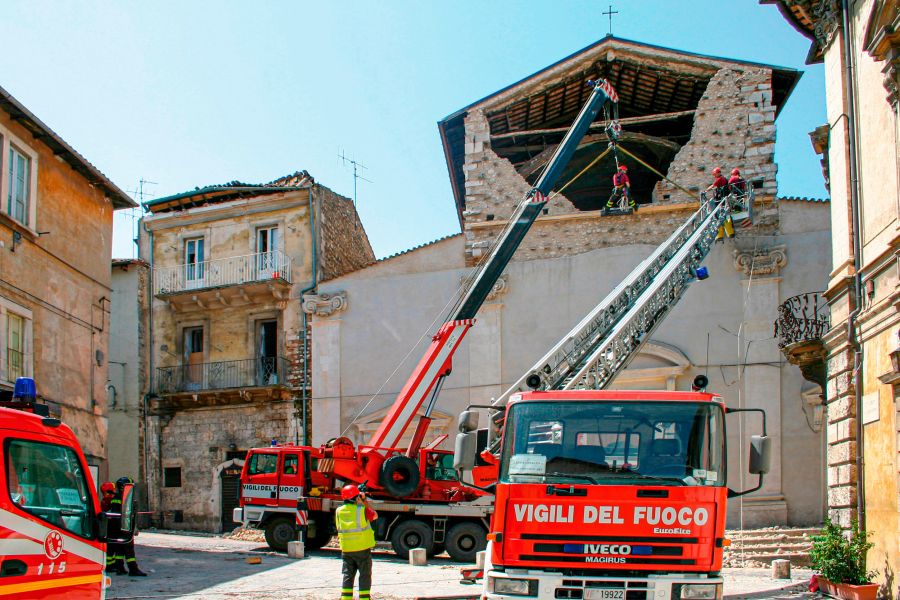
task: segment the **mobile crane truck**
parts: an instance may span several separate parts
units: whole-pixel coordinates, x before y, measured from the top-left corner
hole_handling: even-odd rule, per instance
[[[105,598],[109,580],[104,574],[107,542],[128,542],[134,530],[133,486],[129,484],[124,487],[121,513],[101,513],[97,492],[80,445],[71,429],[49,414],[49,406],[37,403],[35,381],[29,378],[17,378],[11,401],[0,402],[0,550],[0,597],[39,600],[57,599],[92,600]],[[107,539],[107,523],[110,518],[121,520],[115,539]]]

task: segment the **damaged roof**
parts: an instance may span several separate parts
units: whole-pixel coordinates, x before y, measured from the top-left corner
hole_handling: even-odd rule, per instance
[[[279,178],[264,184],[252,184],[241,182],[237,180],[223,184],[210,185],[185,192],[149,201],[143,203],[143,207],[148,211],[154,214],[179,210],[184,210],[196,207],[219,203],[236,199],[254,197],[303,189],[307,189],[315,184],[315,180],[307,171],[303,170]]]
[[[34,138],[50,148],[52,152],[88,181],[91,185],[101,189],[111,201],[114,209],[132,208],[138,206],[133,200],[85,158],[73,148],[2,87],[0,87],[0,108],[9,114],[12,119],[20,124],[28,130]]]
[[[607,78],[619,94],[619,117],[625,118],[667,113],[690,116],[705,92],[707,83],[720,68],[766,68],[772,71],[772,100],[777,115],[802,74],[799,70],[772,65],[692,53],[609,36],[570,55],[445,117],[438,124],[460,223],[462,226],[465,201],[463,166],[465,159],[465,116],[474,108],[482,109],[490,122],[492,134],[569,127],[582,106],[589,90],[585,84],[588,79]]]

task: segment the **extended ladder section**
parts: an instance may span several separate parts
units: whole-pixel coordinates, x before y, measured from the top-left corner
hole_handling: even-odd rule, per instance
[[[529,371],[492,403],[499,408],[504,406],[511,394],[522,391],[536,390],[603,389],[623,370],[667,314],[679,300],[687,288],[697,277],[697,269],[708,254],[719,230],[731,212],[733,197],[729,196],[717,203],[703,202],[700,208],[645,260]]]

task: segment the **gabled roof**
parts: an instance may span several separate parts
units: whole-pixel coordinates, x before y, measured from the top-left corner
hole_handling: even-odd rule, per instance
[[[773,72],[772,99],[777,115],[803,73],[793,69],[767,64],[692,53],[615,37],[608,35],[597,42],[572,54],[445,117],[438,124],[459,218],[462,225],[465,200],[463,166],[464,160],[464,118],[474,108],[497,111],[504,105],[510,119],[520,120],[521,115],[546,114],[546,107],[564,107],[567,126],[581,107],[577,94],[582,91],[586,80],[599,77],[608,77],[615,88],[619,83],[606,70],[616,70],[616,76],[631,80],[632,84],[619,89],[619,112],[622,117],[629,116],[629,102],[640,94],[634,91],[643,81],[668,77],[677,83],[669,94],[652,93],[652,99],[638,111],[647,114],[684,110],[687,105],[693,109],[705,90],[706,83],[719,69],[728,67],[769,69]],[[635,68],[615,67],[634,59],[635,55],[649,63],[655,60],[657,64]],[[532,109],[529,96],[543,96]]]
[[[35,139],[47,146],[58,157],[68,164],[92,185],[100,188],[111,201],[115,209],[132,208],[138,206],[133,200],[79,153],[74,149],[8,92],[0,86],[0,108],[9,114],[12,119],[19,123],[29,131]]]
[[[228,183],[211,185],[185,192],[149,201],[143,203],[144,208],[153,214],[188,209],[194,207],[218,203],[245,197],[254,197],[297,190],[306,189],[315,184],[315,180],[307,171],[303,170],[279,178],[264,184],[252,184],[241,182],[236,180]]]

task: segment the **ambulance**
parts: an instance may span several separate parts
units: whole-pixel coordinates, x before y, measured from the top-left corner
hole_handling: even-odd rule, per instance
[[[0,517],[0,598],[45,600],[60,598],[71,600],[104,599],[109,581],[104,572],[107,541],[128,541],[126,539],[107,540],[107,519],[122,519],[123,538],[133,536],[133,486],[125,486],[121,514],[101,513],[97,493],[85,457],[72,430],[58,419],[49,416],[49,406],[36,403],[35,382],[29,378],[18,378],[11,401],[0,402]]]

